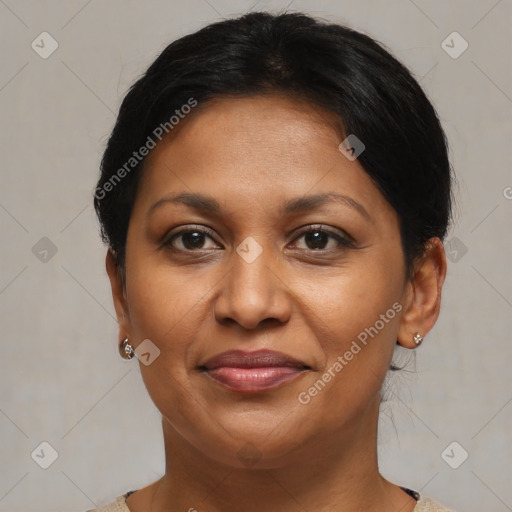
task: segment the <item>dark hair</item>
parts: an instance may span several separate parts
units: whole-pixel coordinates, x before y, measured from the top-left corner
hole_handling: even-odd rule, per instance
[[[298,97],[336,114],[346,135],[355,134],[366,146],[358,161],[398,214],[407,273],[411,270],[415,259],[423,253],[427,241],[432,237],[444,239],[451,216],[452,195],[451,190],[452,175],[446,138],[434,108],[411,73],[380,44],[368,36],[345,26],[324,22],[301,13],[280,13],[254,12],[240,17],[213,23],[168,45],[143,76],[134,83],[121,104],[118,117],[101,161],[101,173],[94,196],[94,205],[101,224],[101,236],[115,255],[119,267],[124,267],[126,237],[131,213],[142,169],[143,159],[134,160],[134,152],[150,141],[158,126],[170,126],[169,119],[192,99],[200,104],[222,96],[246,96],[279,92]],[[130,160],[132,169],[126,167]]]

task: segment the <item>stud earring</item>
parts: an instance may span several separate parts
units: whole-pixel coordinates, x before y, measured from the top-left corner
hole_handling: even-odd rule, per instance
[[[124,340],[120,342],[119,347],[118,346],[120,355],[124,359],[131,359],[134,357],[135,353],[132,346],[129,343],[128,337],[124,339]]]
[[[416,346],[422,345],[421,344],[424,338],[419,334],[421,333],[416,333],[413,339]]]

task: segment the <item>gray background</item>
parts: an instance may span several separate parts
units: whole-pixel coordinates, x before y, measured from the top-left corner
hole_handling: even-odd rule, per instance
[[[461,512],[503,512],[512,509],[511,463],[512,457],[511,315],[512,297],[510,220],[512,215],[511,134],[512,104],[511,39],[512,1],[374,0],[266,2],[221,0],[162,1],[106,0],[41,1],[0,0],[1,67],[0,82],[0,110],[2,115],[0,213],[1,253],[0,292],[1,351],[0,362],[0,511],[81,511],[107,502],[127,490],[140,488],[159,478],[165,466],[159,413],[147,396],[136,361],[122,361],[117,352],[117,328],[91,196],[97,175],[100,157],[121,99],[130,85],[170,41],[215,20],[255,9],[302,10],[336,22],[346,23],[379,39],[414,72],[436,107],[449,138],[452,163],[458,176],[456,223],[448,237],[449,268],[440,320],[417,353],[415,372],[403,372],[395,377],[381,416],[380,450],[382,471],[389,479],[418,490]],[[470,44],[467,50],[455,59],[440,44],[455,30]],[[60,46],[45,60],[30,45],[46,30]],[[38,446],[46,440],[60,455],[48,469],[42,469],[30,456],[35,449],[41,462],[50,455]],[[452,466],[460,462],[464,448],[470,457],[455,470],[440,455],[453,440],[460,444],[447,452]],[[448,41],[452,52],[461,49],[461,40]]]

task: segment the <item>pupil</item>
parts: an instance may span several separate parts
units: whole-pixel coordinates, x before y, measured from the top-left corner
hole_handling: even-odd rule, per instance
[[[309,248],[316,249],[320,249],[324,247],[327,242],[327,238],[328,238],[327,234],[320,231],[313,231],[306,234],[306,243],[308,239],[308,237],[313,241],[312,245],[315,247],[311,247]]]
[[[184,245],[187,249],[201,247],[204,241],[203,238],[204,234],[197,232],[191,232],[189,233],[185,233],[183,236],[183,241]]]

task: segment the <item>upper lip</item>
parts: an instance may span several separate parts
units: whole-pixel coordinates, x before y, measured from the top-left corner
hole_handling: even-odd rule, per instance
[[[255,351],[231,350],[219,354],[209,359],[199,367],[204,370],[211,370],[220,367],[250,368],[271,367],[294,367],[308,369],[311,367],[300,361],[281,352],[263,349]]]

